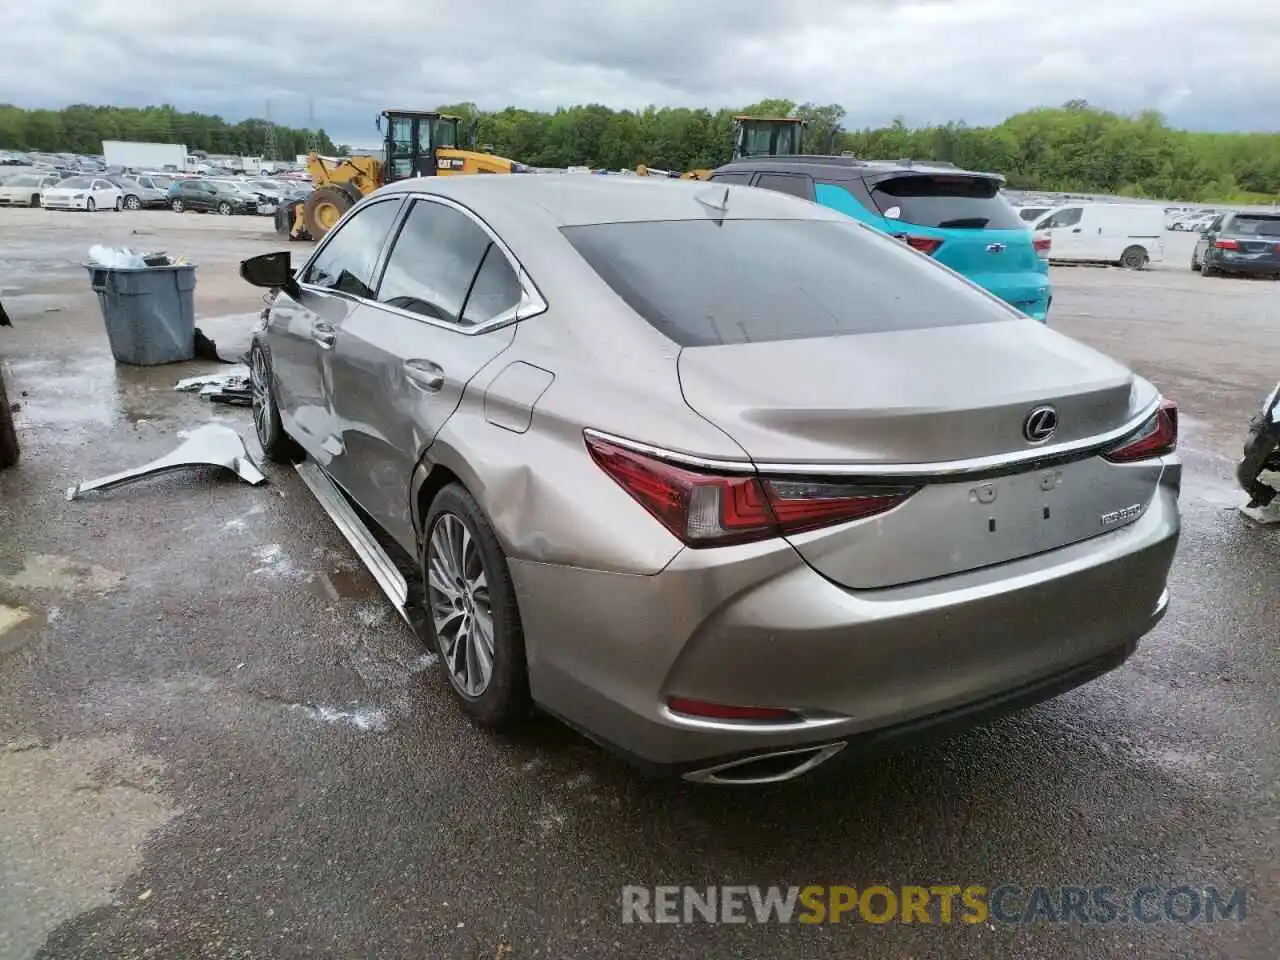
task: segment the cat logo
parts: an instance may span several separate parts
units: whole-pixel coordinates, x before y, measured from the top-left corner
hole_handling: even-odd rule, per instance
[[[439,160],[439,169],[458,170],[463,169],[464,163],[463,159],[453,158],[447,158]]]

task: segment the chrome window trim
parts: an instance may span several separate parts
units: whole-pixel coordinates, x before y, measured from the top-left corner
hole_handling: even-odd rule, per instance
[[[477,336],[518,321],[530,319],[546,312],[550,307],[529,274],[509,246],[479,215],[460,203],[438,195],[407,192],[400,194],[374,199],[373,195],[352,208],[343,219],[374,203],[395,201],[403,203],[403,208],[398,214],[394,233],[397,238],[415,202],[437,203],[455,210],[467,217],[485,233],[506,259],[515,273],[521,288],[520,303],[481,324],[469,326],[443,321],[367,298],[306,283],[298,282],[301,289],[314,293],[341,297],[441,329],[468,336]],[[303,276],[341,226],[341,221],[329,233],[298,272],[298,276]],[[380,287],[387,260],[394,246],[393,241],[381,250],[375,265],[376,278]]]
[[[807,476],[864,477],[879,479],[911,478],[944,480],[955,477],[1003,471],[1021,464],[1067,458],[1102,451],[1140,429],[1161,408],[1158,397],[1143,411],[1118,428],[1080,440],[1044,447],[964,460],[927,463],[883,464],[812,462],[774,462],[711,458],[670,450],[588,427],[583,433],[603,441],[678,465],[733,474],[754,473]]]

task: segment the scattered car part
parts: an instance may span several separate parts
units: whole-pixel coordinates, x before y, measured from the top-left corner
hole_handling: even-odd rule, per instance
[[[80,483],[66,489],[66,499],[70,501],[87,492],[112,488],[147,477],[189,467],[202,465],[222,467],[233,472],[245,482],[257,486],[267,479],[250,457],[239,433],[229,427],[219,424],[206,424],[191,433],[183,443],[170,453],[142,466]]]
[[[2,364],[0,366],[0,469],[15,465],[20,457],[20,449],[13,417],[14,408],[10,406],[4,381]],[[11,320],[0,303],[0,326],[12,326]]]
[[[1261,409],[1251,420],[1243,449],[1243,455],[1237,466],[1237,480],[1251,499],[1241,511],[1262,524],[1280,522],[1280,490],[1261,479],[1264,472],[1280,473],[1280,384],[1277,384],[1263,402]]]

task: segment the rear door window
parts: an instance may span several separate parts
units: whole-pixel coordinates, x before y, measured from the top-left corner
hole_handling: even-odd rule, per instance
[[[785,220],[697,220],[600,224],[560,228],[564,236],[611,289],[649,324],[680,346],[685,347],[823,337],[981,323],[1021,318],[989,295],[883,233],[853,222],[798,218]]]
[[[476,312],[463,313],[492,242],[488,234],[468,216],[449,206],[434,201],[416,200],[388,258],[378,295],[380,302],[439,321],[467,325],[489,319],[499,311],[487,315],[477,301]],[[486,286],[486,294],[493,292],[490,286]]]
[[[945,174],[916,174],[912,173],[882,179],[871,185],[871,196],[879,211],[885,218],[919,226],[952,229],[1024,229],[1024,225],[1014,210],[1000,192],[1000,181],[987,177]]]
[[[812,200],[814,195],[813,180],[809,175],[782,173],[760,173],[757,178],[754,185],[758,187],[792,195],[807,200]]]
[[[713,174],[710,178],[711,181],[733,184],[749,185],[753,174],[749,172],[722,172]]]

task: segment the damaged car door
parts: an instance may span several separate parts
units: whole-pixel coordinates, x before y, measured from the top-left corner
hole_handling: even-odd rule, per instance
[[[400,544],[412,548],[414,541],[409,495],[411,476],[422,453],[458,407],[468,382],[512,343],[522,288],[516,267],[496,235],[468,211],[441,198],[414,197],[388,254],[377,292],[377,306],[365,305],[345,318],[335,347],[334,402],[342,435],[342,456],[331,466],[334,477]]]
[[[332,359],[340,328],[361,305],[373,300],[374,279],[382,251],[403,200],[397,197],[375,202],[356,210],[333,230],[298,274],[299,290],[295,299],[282,292],[274,302],[268,322],[268,336],[282,426],[326,470],[334,458],[342,453],[342,440],[332,403]]]

